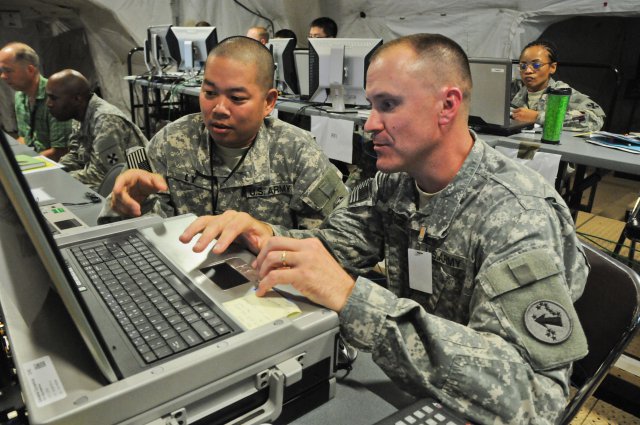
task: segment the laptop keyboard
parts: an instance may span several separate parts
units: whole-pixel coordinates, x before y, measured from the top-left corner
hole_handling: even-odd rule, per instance
[[[471,423],[461,418],[441,404],[434,400],[429,398],[420,399],[410,405],[405,407],[375,423],[375,425],[471,425]]]
[[[229,334],[233,331],[214,310],[202,301],[199,295],[187,287],[163,261],[136,235],[124,235],[72,247],[71,251],[124,331],[146,363],[150,363]]]

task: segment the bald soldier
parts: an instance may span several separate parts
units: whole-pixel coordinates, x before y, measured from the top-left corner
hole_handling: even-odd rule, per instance
[[[64,122],[74,119],[82,124],[74,130],[70,138],[69,151],[59,162],[71,175],[83,183],[97,190],[107,173],[114,165],[126,162],[126,150],[132,147],[147,145],[147,140],[139,128],[120,110],[92,92],[88,80],[78,71],[67,69],[51,75],[46,86],[47,106],[51,114],[57,119]]]
[[[309,228],[317,226],[333,209],[347,191],[337,170],[323,153],[310,133],[270,116],[277,98],[277,92],[273,87],[274,63],[270,52],[259,42],[250,38],[239,36],[223,40],[209,54],[199,95],[200,113],[185,116],[166,126],[150,140],[148,151],[149,160],[157,174],[136,170],[128,170],[117,178],[110,201],[111,210],[101,213],[100,223],[118,216],[130,217],[152,212],[165,216],[192,213],[198,215],[218,214],[229,209],[244,211],[252,214],[259,219],[280,224],[290,228]]]
[[[260,281],[256,294],[260,297],[277,284],[290,284],[315,302],[338,312],[342,337],[359,350],[371,351],[373,360],[402,389],[418,397],[432,396],[472,421],[485,424],[555,424],[567,401],[572,362],[587,354],[586,340],[573,306],[582,293],[589,270],[568,209],[560,196],[539,174],[501,155],[467,128],[472,87],[468,59],[460,46],[446,37],[433,34],[417,34],[390,41],[373,53],[367,73],[366,92],[373,108],[364,128],[372,134],[379,173],[354,189],[317,230],[293,231],[255,220],[243,213],[227,212],[220,217],[200,217],[180,236],[183,243],[202,232],[194,250],[203,250],[210,238],[218,238],[213,253],[221,253],[239,235],[256,252]],[[364,271],[383,259],[386,265],[387,283],[384,287],[366,278]]]
[[[56,161],[67,152],[68,140],[72,130],[72,121],[61,122],[49,113],[46,103],[45,87],[48,80],[39,73],[39,56],[31,47],[23,43],[13,42],[3,47],[0,51],[0,78],[15,91],[15,109],[18,131],[18,141],[31,147],[42,155],[46,156]]]

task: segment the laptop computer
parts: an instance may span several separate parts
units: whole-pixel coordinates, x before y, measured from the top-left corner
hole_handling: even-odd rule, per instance
[[[471,98],[469,116],[469,126],[476,131],[489,134],[506,135],[517,133],[524,129],[533,127],[534,124],[511,119],[510,112],[512,65],[510,59],[482,58],[469,58],[473,87]]]
[[[302,398],[301,394],[334,379],[335,342],[338,331],[337,314],[310,303],[289,287],[280,291],[301,310],[295,317],[283,317],[255,328],[248,327],[240,315],[253,313],[231,310],[227,303],[244,297],[254,286],[257,274],[248,266],[254,255],[239,247],[235,247],[220,257],[209,253],[198,256],[192,253],[189,246],[178,242],[177,237],[195,217],[183,216],[163,220],[158,217],[146,217],[90,228],[83,232],[52,237],[4,136],[0,131],[0,199],[3,232],[17,227],[8,223],[20,219],[26,235],[16,237],[22,249],[16,250],[0,246],[2,281],[0,300],[5,312],[17,370],[32,423],[114,423],[119,422],[144,423],[185,410],[193,418],[211,414],[226,418],[247,415],[268,420],[277,417],[284,401]],[[56,317],[31,321],[22,318],[18,297],[10,298],[23,289],[19,281],[26,253],[38,253],[29,268],[42,268],[45,278],[34,286],[46,291],[52,283],[56,299],[65,307]],[[59,315],[70,317],[75,329],[54,328],[60,335],[39,332],[38,325],[69,322]],[[47,370],[39,382],[33,382],[38,370]],[[105,275],[100,275],[109,264],[117,266]],[[94,363],[87,366],[87,352]],[[315,373],[304,375],[312,367]]]

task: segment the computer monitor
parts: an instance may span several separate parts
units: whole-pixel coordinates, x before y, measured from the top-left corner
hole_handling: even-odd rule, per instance
[[[316,102],[331,103],[334,110],[339,111],[344,111],[345,105],[356,106],[368,106],[365,93],[365,81],[371,55],[382,43],[382,39],[332,38],[310,38],[309,43],[309,70],[310,74],[309,83],[310,100]]]
[[[175,60],[178,65],[178,70],[188,72],[195,71],[199,71],[203,69],[209,52],[218,44],[216,27],[182,27],[172,26],[169,30],[167,36],[167,43],[171,57]]]
[[[164,68],[170,65],[172,60],[167,43],[167,34],[172,25],[168,24],[166,25],[161,25],[149,26],[147,29],[147,40],[145,40],[144,50],[145,54],[145,63],[152,76],[162,76]]]
[[[294,94],[299,95],[300,91],[294,57],[294,53],[296,42],[293,38],[276,38],[269,41],[266,46],[271,50],[274,59],[275,67],[275,75],[274,80],[276,89],[284,94]]]

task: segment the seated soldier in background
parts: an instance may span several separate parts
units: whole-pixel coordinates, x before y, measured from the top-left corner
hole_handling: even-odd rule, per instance
[[[320,17],[313,20],[310,25],[309,31],[308,38],[336,38],[338,31],[338,27],[335,21],[328,17]]]
[[[15,109],[18,132],[17,141],[31,147],[42,155],[57,161],[67,152],[68,140],[72,130],[72,121],[61,122],[50,114],[45,104],[46,100],[45,89],[47,79],[42,76],[39,71],[40,59],[36,52],[29,46],[23,43],[13,42],[3,47],[0,51],[0,77],[15,91]]]
[[[51,75],[46,87],[47,106],[51,114],[60,121],[75,119],[82,124],[72,132],[70,139],[69,152],[60,159],[60,164],[74,177],[95,190],[99,187],[106,173],[116,164],[126,162],[126,150],[131,147],[147,145],[147,140],[141,130],[119,109],[92,93],[88,80],[80,73],[74,70],[67,69]]]
[[[250,38],[254,39],[258,41],[264,45],[268,43],[269,39],[269,33],[267,28],[259,26],[255,26],[250,28],[247,32],[246,36]]]
[[[148,148],[149,161],[157,174],[139,170],[127,170],[117,178],[110,200],[112,209],[103,211],[99,222],[109,221],[120,216],[130,217],[152,212],[165,216],[192,213],[198,215],[218,214],[230,208],[250,213],[257,218],[292,228],[308,228],[317,226],[333,209],[337,202],[346,195],[346,189],[337,170],[328,160],[310,133],[271,116],[278,94],[273,85],[274,64],[271,53],[262,44],[250,38],[239,36],[226,39],[217,45],[208,56],[199,98],[201,113],[184,116],[164,128],[151,139]]]
[[[600,130],[604,124],[605,114],[601,107],[586,95],[580,92],[561,81],[557,81],[550,77],[556,72],[558,64],[556,48],[553,43],[543,40],[536,40],[526,45],[520,56],[519,67],[523,85],[514,96],[511,102],[513,109],[511,117],[520,121],[533,122],[543,126],[545,121],[545,111],[547,98],[546,89],[551,88],[555,89],[564,88],[571,88],[571,94],[565,118],[564,129],[578,131],[593,131]]]

